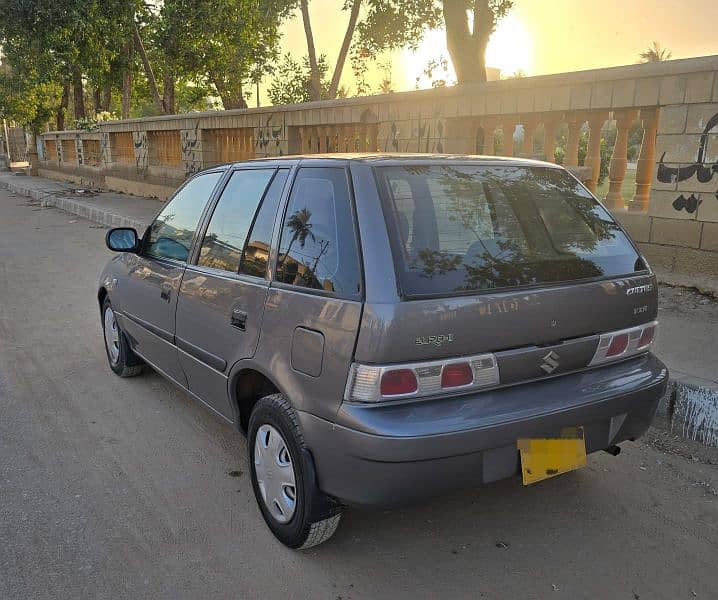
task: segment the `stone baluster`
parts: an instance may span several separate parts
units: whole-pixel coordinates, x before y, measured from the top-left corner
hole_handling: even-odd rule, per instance
[[[637,163],[636,180],[636,187],[635,194],[629,208],[630,211],[646,212],[648,210],[650,191],[655,159],[656,138],[658,121],[658,107],[641,109],[640,113],[643,129],[643,136],[641,148]]]
[[[368,152],[377,152],[379,148],[378,133],[378,123],[372,123],[368,125]]]
[[[483,131],[483,148],[480,153],[488,156],[495,155],[495,150],[494,144],[495,138],[495,130],[497,125],[497,121],[496,117],[484,117],[481,121],[481,127]]]
[[[543,117],[544,131],[544,160],[550,162],[555,162],[556,135],[557,129],[561,121],[561,115],[554,113],[548,113]]]
[[[610,181],[609,190],[605,198],[605,203],[608,209],[625,209],[623,197],[621,192],[627,166],[627,150],[629,129],[637,115],[637,111],[632,109],[626,110],[616,111],[614,115],[617,127],[616,138],[609,169],[609,177]]]
[[[585,119],[584,115],[581,113],[572,113],[567,114],[568,135],[567,139],[566,152],[564,159],[564,166],[578,166],[578,152],[580,139],[581,127]]]
[[[585,184],[591,192],[595,194],[600,174],[601,158],[601,131],[609,113],[605,111],[592,112],[588,115],[589,131],[589,137],[585,162],[585,166],[591,168],[591,173],[590,178]]]
[[[513,138],[518,120],[514,117],[502,117],[503,145],[502,154],[503,156],[512,157],[514,154],[514,143]]]
[[[521,152],[525,155],[533,155],[534,151],[534,139],[535,133],[539,120],[538,115],[530,114],[522,118],[522,122],[524,131],[522,146]]]

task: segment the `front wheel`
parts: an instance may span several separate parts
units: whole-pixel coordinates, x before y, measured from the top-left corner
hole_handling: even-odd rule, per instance
[[[137,375],[141,373],[143,369],[143,362],[132,350],[129,345],[125,336],[117,323],[113,308],[109,298],[105,298],[102,308],[102,317],[103,333],[108,361],[111,368],[116,374],[122,377],[129,377]]]
[[[305,549],[322,543],[331,537],[338,527],[341,515],[341,506],[317,488],[313,469],[294,410],[282,394],[274,394],[260,399],[251,414],[248,433],[248,450],[254,493],[265,521],[277,539],[291,548]]]

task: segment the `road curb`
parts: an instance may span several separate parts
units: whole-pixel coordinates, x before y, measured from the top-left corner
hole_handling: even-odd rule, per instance
[[[40,202],[42,206],[51,206],[59,209],[85,218],[108,227],[130,227],[142,232],[145,226],[142,221],[114,213],[82,201],[76,200],[59,195],[57,190],[37,188],[30,188],[23,186],[21,182],[8,181],[4,180],[0,184],[15,194],[31,198]]]
[[[672,372],[668,390],[658,409],[658,413],[667,419],[670,430],[688,439],[713,447],[718,447],[718,384],[680,373]],[[0,186],[5,187],[14,193],[37,200],[44,206],[52,206],[69,213],[75,214],[108,227],[131,227],[143,232],[145,225],[142,221],[121,215],[93,206],[88,203],[59,195],[57,190],[26,187],[22,185],[21,176],[19,181],[0,180]]]

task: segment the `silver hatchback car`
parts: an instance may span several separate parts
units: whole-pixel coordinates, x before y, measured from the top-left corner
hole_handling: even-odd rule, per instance
[[[619,443],[644,434],[667,387],[668,369],[650,352],[657,328],[657,283],[644,258],[620,226],[583,185],[560,166],[528,160],[431,155],[327,155],[250,161],[208,169],[186,181],[140,238],[133,229],[119,228],[107,232],[107,247],[118,252],[101,274],[98,297],[109,365],[120,376],[136,375],[148,364],[247,435],[252,485],[263,516],[276,537],[291,548],[306,548],[326,540],[336,530],[343,505],[384,506],[412,502],[449,489],[521,475],[526,485],[583,466],[589,453],[603,449],[617,455]]]

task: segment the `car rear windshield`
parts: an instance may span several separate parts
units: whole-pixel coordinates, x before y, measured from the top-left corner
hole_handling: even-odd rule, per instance
[[[563,170],[549,167],[515,166],[488,166],[457,164],[429,165],[380,166],[375,169],[387,217],[396,267],[403,294],[411,296],[460,294],[484,290],[566,282],[630,274],[646,268],[633,246],[608,213],[581,184]]]

